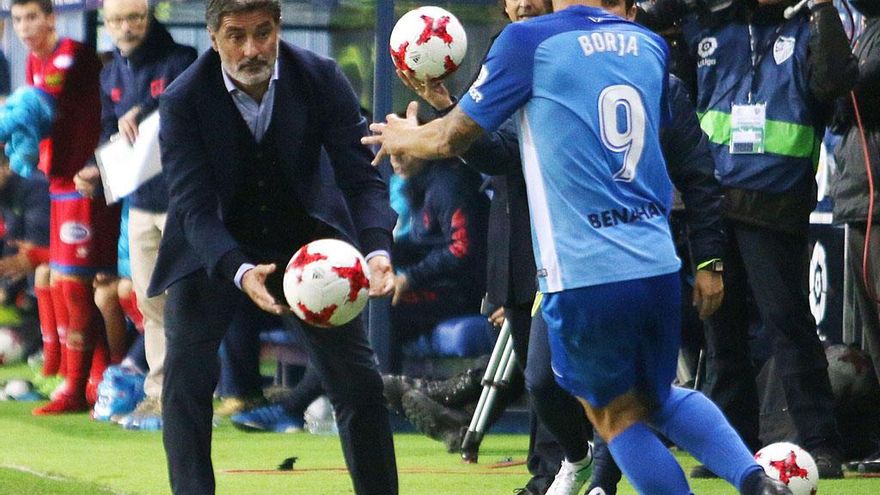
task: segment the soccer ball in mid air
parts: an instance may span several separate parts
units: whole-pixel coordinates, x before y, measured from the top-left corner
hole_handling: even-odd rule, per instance
[[[797,445],[786,442],[778,442],[766,446],[755,454],[755,458],[769,476],[782,482],[787,485],[794,495],[816,495],[818,487],[818,468],[811,455]]]
[[[390,35],[390,50],[392,59],[396,67],[403,71],[411,70],[420,81],[444,77],[457,70],[464,57],[467,47],[467,40],[464,28],[454,15],[440,7],[426,6],[409,11],[398,20]]]
[[[0,365],[17,363],[24,358],[24,347],[16,330],[9,327],[0,327]]]
[[[298,250],[287,265],[283,281],[284,295],[293,312],[303,321],[313,326],[322,327],[335,327],[345,324],[357,317],[366,305],[368,298],[370,273],[364,257],[351,245],[343,241],[332,239],[321,239],[307,244]]]

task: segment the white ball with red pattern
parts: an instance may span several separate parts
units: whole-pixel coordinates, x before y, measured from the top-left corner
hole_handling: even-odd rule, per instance
[[[283,287],[285,298],[293,311],[299,318],[310,325],[327,328],[339,326],[349,322],[359,315],[367,303],[369,287],[369,269],[364,258],[356,248],[346,242],[334,239],[322,239],[308,243],[297,251],[287,265],[283,280]]]
[[[431,6],[426,6],[409,11],[398,20],[392,31],[389,44],[392,59],[396,67],[403,71],[412,70],[417,78],[422,81],[445,77],[457,70],[465,55],[467,48],[467,40],[466,33],[462,25],[454,15],[442,8]]]
[[[766,446],[755,454],[755,458],[769,476],[781,481],[789,487],[794,495],[813,495],[817,494],[819,476],[817,466],[812,456],[798,445],[787,442],[778,442]]]
[[[15,329],[8,327],[0,327],[0,365],[7,365],[16,363],[20,361],[24,358],[24,347],[18,333]]]

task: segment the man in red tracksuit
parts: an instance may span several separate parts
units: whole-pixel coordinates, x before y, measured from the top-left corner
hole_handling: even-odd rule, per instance
[[[51,288],[37,293],[44,333],[45,374],[62,373],[66,381],[50,403],[34,410],[35,415],[55,414],[87,410],[86,390],[91,369],[92,378],[99,379],[107,360],[106,340],[92,295],[91,282],[96,272],[115,269],[119,219],[118,208],[108,207],[102,199],[86,199],[76,192],[72,178],[91,159],[100,134],[100,109],[99,82],[100,62],[91,48],[70,39],[60,39],[55,29],[55,19],[51,0],[12,0],[11,12],[13,27],[20,40],[29,48],[26,71],[26,82],[51,94],[56,99],[56,117],[50,137],[41,143],[39,168],[49,177],[51,202],[49,259],[52,272]]]

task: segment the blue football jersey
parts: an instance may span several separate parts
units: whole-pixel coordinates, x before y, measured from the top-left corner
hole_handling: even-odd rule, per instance
[[[667,46],[660,37],[637,25],[595,8],[576,5],[558,12],[507,26],[492,46],[478,78],[460,102],[460,108],[486,131],[492,131],[518,110],[519,137],[532,221],[532,231],[541,292],[549,292],[666,274],[680,268],[669,229],[668,215],[671,210],[672,189],[659,143],[659,128],[666,119]]]

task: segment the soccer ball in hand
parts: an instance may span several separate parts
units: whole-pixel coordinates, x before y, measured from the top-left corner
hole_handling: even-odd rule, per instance
[[[298,250],[287,265],[283,281],[284,295],[293,312],[302,320],[310,325],[320,327],[336,327],[349,322],[359,315],[365,306],[368,299],[370,273],[366,262],[357,249],[345,242],[333,239],[322,239],[307,244]]]
[[[788,486],[794,495],[816,495],[818,486],[818,468],[812,456],[800,447],[794,444],[786,442],[779,442],[768,445],[757,452],[755,458],[769,476],[780,481]]]
[[[24,358],[24,347],[16,330],[9,327],[0,327],[0,365],[17,363]]]
[[[426,6],[409,11],[398,20],[390,35],[390,49],[392,60],[398,69],[404,71],[411,70],[420,81],[444,77],[457,70],[464,57],[467,47],[467,40],[464,28],[454,15],[440,7]]]

